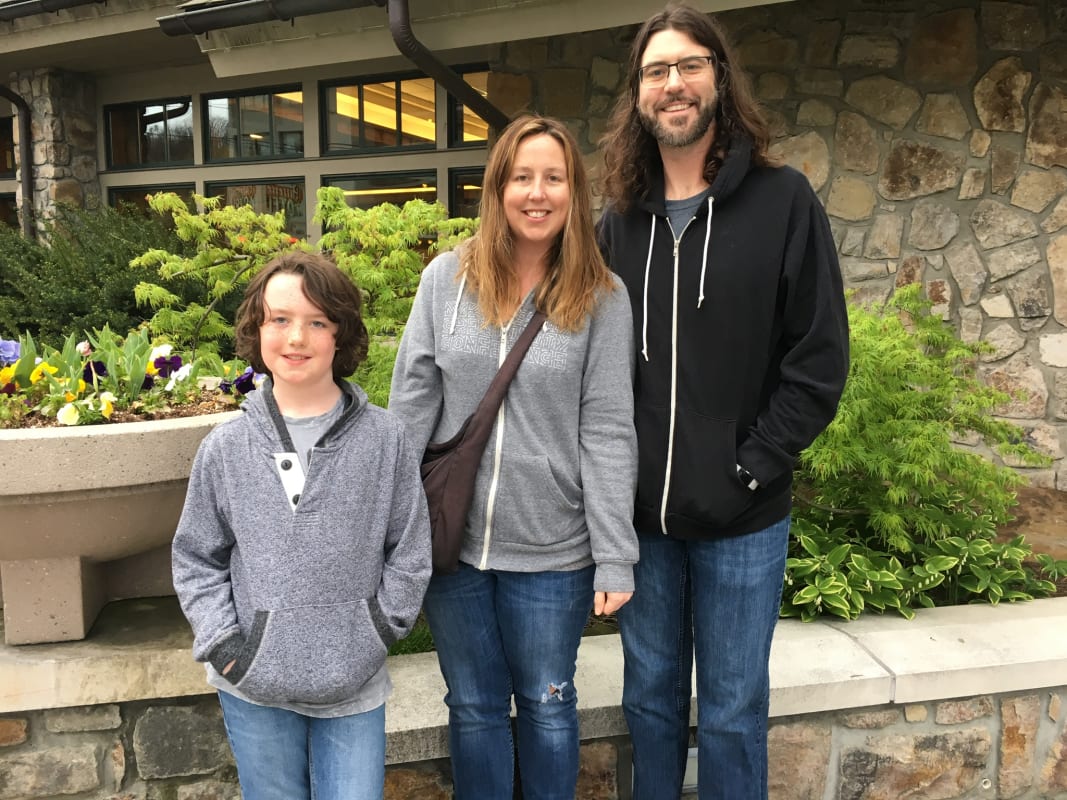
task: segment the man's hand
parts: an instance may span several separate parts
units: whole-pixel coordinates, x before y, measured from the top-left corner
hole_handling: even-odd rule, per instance
[[[632,596],[633,592],[596,592],[594,600],[594,613],[598,616],[614,613],[629,601]]]

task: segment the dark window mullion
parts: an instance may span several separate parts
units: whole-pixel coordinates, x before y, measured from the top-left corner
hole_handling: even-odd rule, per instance
[[[402,83],[399,79],[394,82],[394,97],[395,127],[395,138],[394,142],[395,146],[399,148],[403,144],[402,125],[402,103],[401,101]]]

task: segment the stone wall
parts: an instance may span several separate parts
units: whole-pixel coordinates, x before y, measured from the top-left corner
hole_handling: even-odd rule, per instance
[[[75,73],[40,69],[16,74],[9,87],[30,105],[33,161],[33,205],[36,221],[53,217],[56,204],[62,202],[81,207],[89,207],[101,200],[98,174],[95,84],[91,77]],[[19,128],[14,126],[16,163],[21,156],[18,144]],[[22,205],[21,186],[20,182],[16,197],[18,205]],[[17,177],[21,179],[22,164],[18,163]]]
[[[719,15],[737,41],[739,53],[776,128],[775,152],[807,175],[830,213],[846,282],[859,302],[884,300],[899,285],[920,281],[937,309],[969,341],[984,340],[992,346],[981,371],[988,381],[1010,393],[1024,393],[998,412],[1022,426],[1032,444],[1055,459],[1053,468],[1029,471],[1033,483],[1067,490],[1067,469],[1062,469],[1067,410],[1067,1],[1043,0],[1027,3],[932,0],[809,0],[737,10]],[[489,84],[489,97],[510,113],[528,107],[566,120],[577,133],[595,169],[595,146],[620,83],[633,28],[505,44],[498,49]]]
[[[895,800],[904,796],[948,800],[982,797],[991,800],[1059,800],[1067,797],[1067,730],[1064,721],[1067,688],[821,713],[772,720],[769,735],[770,800]],[[58,795],[83,800],[238,800],[241,796],[217,701],[210,696],[180,700],[125,703],[0,715],[0,800],[38,800]],[[583,742],[577,800],[625,800],[629,752],[625,737]],[[447,800],[452,793],[447,759],[388,767],[385,800]]]

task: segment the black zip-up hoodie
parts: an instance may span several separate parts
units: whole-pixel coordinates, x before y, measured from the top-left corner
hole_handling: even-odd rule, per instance
[[[665,212],[663,173],[653,175],[650,190],[621,215],[609,206],[598,224],[599,243],[608,263],[626,284],[632,304],[638,357],[635,384],[635,420],[640,452],[634,524],[640,533],[660,532],[686,540],[758,532],[790,513],[794,460],[833,419],[848,371],[847,314],[836,250],[825,212],[804,175],[791,168],[754,166],[749,141],[735,138],[704,204],[683,231],[673,232]],[[738,479],[738,464],[750,472],[761,484],[753,492]]]

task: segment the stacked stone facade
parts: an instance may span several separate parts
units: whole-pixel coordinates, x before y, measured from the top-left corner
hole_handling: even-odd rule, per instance
[[[1020,694],[990,695],[907,705],[846,710],[772,720],[769,732],[769,797],[773,800],[896,800],[907,797],[947,800],[1057,800],[1067,797],[1067,687]],[[41,800],[61,795],[88,800],[239,800],[241,796],[217,701],[212,696],[179,700],[127,703],[0,715],[0,800]],[[577,800],[625,800],[629,753],[626,737],[583,742]],[[446,800],[452,795],[448,760],[389,766],[386,773],[385,800]]]
[[[857,302],[882,302],[900,285],[920,281],[938,313],[956,325],[964,341],[985,340],[993,349],[982,357],[984,378],[1017,398],[998,411],[1022,426],[1031,443],[1054,460],[1052,468],[1027,471],[1033,484],[1067,489],[1067,470],[1061,469],[1067,414],[1067,1],[1053,0],[1030,2],[877,0],[805,0],[721,13],[776,131],[774,153],[806,174],[829,212],[845,279]],[[622,81],[633,28],[501,45],[489,84],[490,98],[511,113],[525,107],[564,118],[582,139],[592,169],[597,169],[596,144]]]
[[[34,179],[32,204],[35,220],[52,218],[57,203],[66,203],[81,207],[90,207],[100,202],[97,149],[97,112],[95,96],[95,82],[91,77],[75,73],[39,69],[15,75],[10,87],[29,104],[31,111],[32,154]],[[15,150],[20,176],[22,164],[18,162],[21,156],[18,139],[19,129],[15,126]],[[15,201],[21,206],[23,201],[20,182]]]

